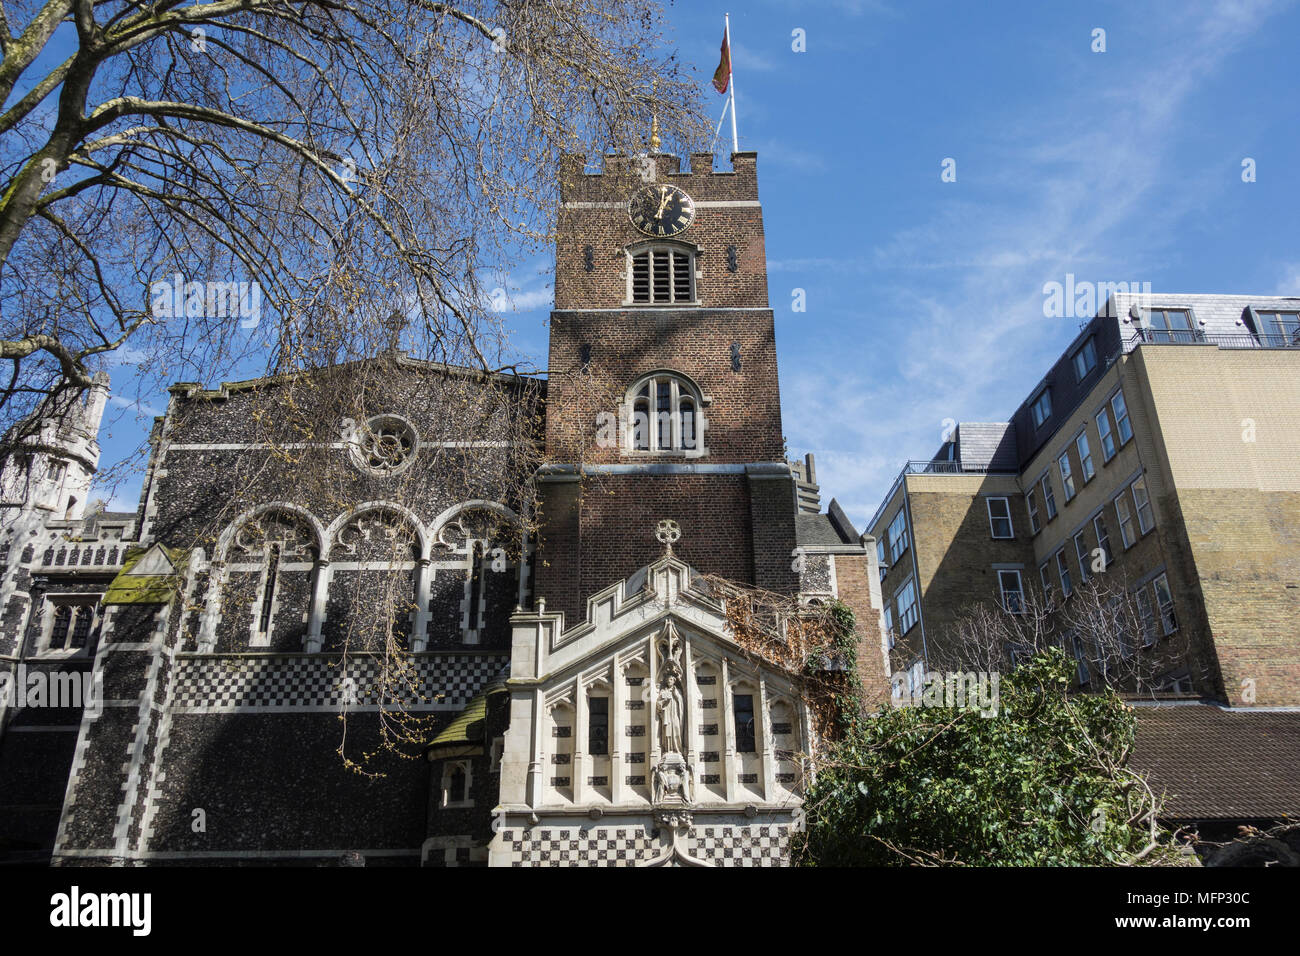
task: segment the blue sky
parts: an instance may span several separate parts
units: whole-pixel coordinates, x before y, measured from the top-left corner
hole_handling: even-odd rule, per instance
[[[692,2],[668,7],[678,48],[706,86],[717,62],[724,10],[731,10],[741,149],[756,149],[779,355],[784,427],[791,456],[815,452],[824,501],[837,496],[861,530],[906,458],[927,457],[939,444],[944,420],[1005,420],[1079,329],[1076,318],[1045,318],[1043,286],[1050,281],[1149,282],[1154,292],[1300,294],[1300,163],[1300,66],[1294,56],[1300,5],[1282,0],[1119,2],[922,2],[895,0]],[[521,265],[512,278],[516,347],[543,363],[550,298],[548,257]],[[130,407],[110,408],[105,463],[130,450],[148,423]],[[117,487],[115,505],[132,507],[138,479]],[[807,312],[791,311],[794,289],[805,290]],[[941,181],[942,162],[955,159],[956,182]],[[1245,158],[1255,160],[1256,182],[1241,181]],[[1096,28],[1105,29],[1105,53],[1092,51]],[[805,32],[806,52],[791,49],[796,28]],[[707,91],[716,122],[723,99]]]

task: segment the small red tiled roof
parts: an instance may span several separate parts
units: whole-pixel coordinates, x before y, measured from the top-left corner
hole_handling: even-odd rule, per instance
[[[1155,792],[1164,791],[1167,798],[1163,818],[1174,821],[1300,817],[1300,711],[1259,711],[1227,710],[1204,704],[1137,706],[1138,732],[1130,766],[1146,773]]]

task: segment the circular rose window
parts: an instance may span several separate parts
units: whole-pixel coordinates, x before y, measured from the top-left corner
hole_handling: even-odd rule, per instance
[[[355,434],[352,444],[352,456],[358,466],[377,476],[391,476],[402,472],[414,462],[419,443],[418,434],[411,423],[397,416],[386,415],[369,419]]]

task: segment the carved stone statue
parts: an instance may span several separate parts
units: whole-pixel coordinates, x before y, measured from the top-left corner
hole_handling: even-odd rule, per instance
[[[677,678],[673,673],[669,673],[656,698],[656,707],[659,717],[661,749],[664,754],[674,753],[679,754],[685,753],[683,738],[683,698],[677,684]]]

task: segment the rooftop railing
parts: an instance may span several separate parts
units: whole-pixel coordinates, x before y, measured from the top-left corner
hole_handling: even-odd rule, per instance
[[[1300,349],[1300,333],[1252,333],[1247,331],[1239,333],[1208,333],[1198,330],[1170,330],[1139,328],[1132,331],[1125,341],[1131,346],[1142,344],[1208,344],[1230,349]]]

